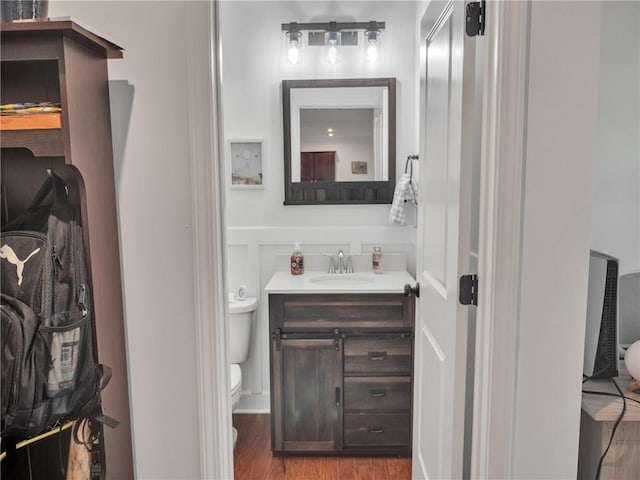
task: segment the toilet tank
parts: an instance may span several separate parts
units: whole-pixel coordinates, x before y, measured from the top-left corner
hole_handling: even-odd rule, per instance
[[[236,300],[229,303],[228,321],[229,329],[229,364],[245,363],[249,356],[253,318],[257,305],[257,298],[253,297],[248,297],[242,300]]]

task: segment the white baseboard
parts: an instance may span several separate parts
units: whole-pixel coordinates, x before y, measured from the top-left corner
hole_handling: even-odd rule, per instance
[[[270,397],[269,393],[264,393],[262,394],[242,394],[237,406],[232,413],[236,414],[270,414]]]

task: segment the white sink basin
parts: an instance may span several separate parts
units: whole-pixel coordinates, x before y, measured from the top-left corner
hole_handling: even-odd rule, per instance
[[[363,286],[374,283],[374,279],[370,276],[355,274],[325,274],[323,275],[318,275],[308,278],[307,282],[319,285],[326,285],[335,287],[344,286]]]
[[[319,293],[327,294],[356,293],[403,293],[404,285],[416,283],[413,278],[407,271],[386,271],[382,274],[375,274],[371,272],[359,272],[351,274],[329,274],[324,271],[306,271],[301,275],[291,275],[289,271],[277,271],[272,277],[264,289],[269,293],[298,293],[302,294]]]

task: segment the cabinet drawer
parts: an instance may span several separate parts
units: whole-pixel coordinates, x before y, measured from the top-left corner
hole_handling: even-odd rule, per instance
[[[377,374],[410,375],[412,367],[412,337],[388,336],[390,337],[356,337],[346,338],[344,342],[344,367],[345,375],[364,375]]]
[[[269,302],[271,329],[281,328],[290,332],[297,331],[332,330],[336,328],[341,331],[374,329],[378,330],[409,329],[413,328],[415,305],[413,297],[406,297],[400,294],[269,294]]]
[[[404,413],[400,414],[344,414],[344,447],[361,446],[373,446],[378,445],[391,446],[410,445],[411,428],[410,430],[411,417],[409,413]]]
[[[346,410],[409,410],[411,406],[411,377],[345,377],[344,382],[344,401]]]

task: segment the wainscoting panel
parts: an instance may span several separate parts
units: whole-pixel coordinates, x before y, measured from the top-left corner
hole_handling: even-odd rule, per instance
[[[227,290],[236,294],[240,285],[246,285],[249,296],[258,297],[258,305],[253,327],[251,352],[248,361],[241,365],[243,378],[242,397],[235,413],[268,413],[270,409],[269,398],[269,361],[268,296],[263,290],[275,272],[287,268],[287,264],[282,261],[282,255],[290,255],[296,242],[300,243],[303,254],[312,257],[313,269],[324,268],[317,255],[326,253],[334,255],[341,249],[348,255],[369,255],[374,245],[382,245],[384,267],[384,255],[399,254],[406,255],[408,271],[415,276],[415,244],[416,230],[412,227],[383,226],[365,227],[228,227],[227,232]]]

